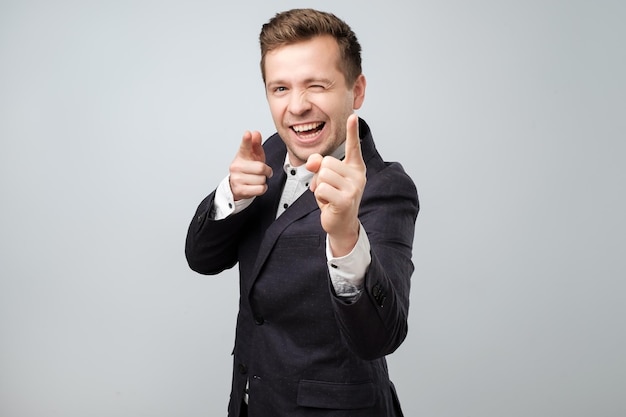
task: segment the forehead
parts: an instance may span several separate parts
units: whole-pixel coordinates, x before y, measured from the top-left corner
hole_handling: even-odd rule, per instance
[[[333,37],[325,35],[315,37],[309,40],[302,41],[281,46],[267,53],[264,62],[267,81],[276,78],[295,77],[301,75],[305,75],[309,78],[314,72],[319,75],[340,72],[340,54],[337,42]]]

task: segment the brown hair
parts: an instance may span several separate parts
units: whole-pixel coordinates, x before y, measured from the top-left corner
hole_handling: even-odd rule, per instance
[[[266,53],[282,46],[312,39],[317,36],[330,35],[338,42],[341,57],[340,68],[344,74],[347,85],[351,87],[362,72],[361,63],[361,47],[354,32],[346,23],[332,14],[311,9],[293,9],[275,15],[269,22],[263,25],[259,38],[261,49],[261,73],[265,82],[265,70],[264,66]]]

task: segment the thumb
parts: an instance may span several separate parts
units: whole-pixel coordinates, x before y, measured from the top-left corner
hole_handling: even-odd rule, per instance
[[[307,170],[311,172],[316,173],[318,172],[322,162],[323,158],[319,153],[314,153],[309,156],[305,165]]]
[[[310,189],[314,192],[316,188],[317,178],[317,173],[320,169],[323,158],[321,154],[316,153],[310,155],[307,161],[305,166],[308,171],[315,173],[315,174],[310,182]]]

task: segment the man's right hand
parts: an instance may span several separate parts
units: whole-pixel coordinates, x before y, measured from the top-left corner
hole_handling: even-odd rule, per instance
[[[262,138],[260,132],[256,131],[246,131],[243,136],[239,149],[234,159],[229,168],[229,183],[235,201],[246,199],[262,195],[266,192],[267,188],[266,180],[273,175],[272,169],[265,162],[265,154],[262,145]]]

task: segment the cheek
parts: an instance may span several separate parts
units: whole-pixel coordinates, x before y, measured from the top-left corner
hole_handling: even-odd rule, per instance
[[[336,116],[342,118],[348,114],[352,113],[353,109],[353,102],[350,97],[345,96],[341,97],[336,97],[335,96],[333,100],[329,100],[323,104],[329,116]]]
[[[277,126],[279,125],[283,118],[283,113],[280,107],[274,106],[270,106],[270,111],[272,118],[274,122]]]
[[[272,115],[272,116],[279,115],[283,113],[284,113],[285,105],[283,104],[284,100],[282,100],[275,98],[270,98],[272,99],[268,99],[268,103],[270,111]]]

